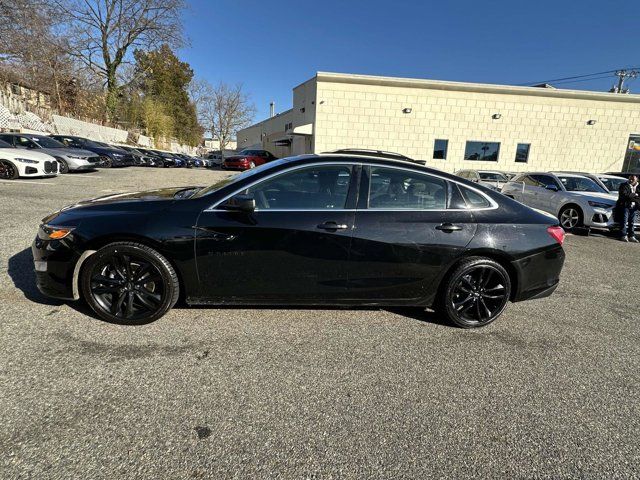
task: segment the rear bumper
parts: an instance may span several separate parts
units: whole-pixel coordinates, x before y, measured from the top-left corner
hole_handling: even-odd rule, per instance
[[[513,300],[515,302],[526,300],[546,297],[552,294],[558,286],[560,278],[560,274],[564,264],[565,256],[564,250],[559,246],[519,259],[511,263],[517,274],[517,283],[515,293]]]

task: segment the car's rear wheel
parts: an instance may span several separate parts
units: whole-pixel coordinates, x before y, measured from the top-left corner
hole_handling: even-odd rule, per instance
[[[154,249],[144,245],[132,242],[118,242],[107,245],[88,258],[82,270],[80,284],[84,299],[99,317],[110,322],[125,324],[140,324],[149,323],[158,319],[174,306],[178,298],[179,286],[177,274],[167,259]]]
[[[570,205],[563,207],[559,215],[559,220],[562,227],[567,231],[572,231],[576,229],[584,226],[584,219],[582,211],[578,206],[574,205]]]
[[[69,173],[69,166],[66,160],[60,158],[58,159],[57,159],[59,166],[59,173],[61,174],[65,174]]]
[[[441,310],[452,323],[461,328],[474,328],[487,325],[499,317],[504,310],[509,300],[511,293],[511,282],[507,271],[498,263],[492,259],[481,257],[473,257],[464,261],[454,269],[446,279],[442,291]]]
[[[17,179],[19,175],[17,167],[12,163],[8,161],[0,160],[0,179],[11,180]]]

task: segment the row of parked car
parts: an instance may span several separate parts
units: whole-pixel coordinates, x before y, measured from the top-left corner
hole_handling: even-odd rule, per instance
[[[74,171],[85,171],[100,168],[139,166],[156,167],[213,167],[217,164],[211,160],[190,155],[122,145],[112,145],[77,136],[59,135],[44,135],[21,133],[0,133],[0,179],[15,179],[21,177],[30,177],[53,176]]]
[[[456,175],[497,191],[526,205],[552,214],[557,218],[564,229],[568,231],[595,229],[617,230],[619,222],[617,217],[616,204],[620,185],[626,182],[627,178],[623,172],[613,172],[598,174],[565,171],[545,172],[530,172],[520,173],[489,170],[460,170]]]

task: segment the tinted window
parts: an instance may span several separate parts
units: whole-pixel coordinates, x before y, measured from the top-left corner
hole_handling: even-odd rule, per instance
[[[436,139],[434,142],[434,146],[433,159],[446,159],[447,155],[448,145],[448,140],[444,139]]]
[[[542,188],[546,188],[548,186],[554,186],[559,189],[561,189],[560,185],[557,182],[554,178],[548,175],[531,175],[532,180],[536,183],[534,185]]]
[[[304,168],[280,175],[248,188],[245,192],[254,196],[257,208],[262,209],[285,209],[290,210],[327,209],[340,209],[345,207],[351,174],[351,167],[347,165],[324,166]]]
[[[584,177],[558,176],[558,177],[564,186],[567,191],[597,192],[606,193],[604,189],[591,179]]]
[[[372,167],[371,172],[369,199],[369,209],[401,209],[422,210],[445,209],[447,196],[446,184],[444,180],[428,175],[390,168]]]
[[[19,137],[15,137],[15,145],[19,147],[33,148],[37,148],[39,146],[33,142],[29,139],[25,137]]]
[[[482,195],[466,187],[459,185],[459,188],[466,202],[468,208],[472,209],[485,208],[490,207],[491,203]]]
[[[0,140],[0,148],[12,148],[12,145],[2,140]]]
[[[35,136],[28,139],[33,142],[42,148],[63,148],[64,146],[63,144],[52,138],[45,136]],[[23,141],[21,140],[25,137],[19,137],[19,140]]]
[[[530,146],[530,144],[519,143],[517,146],[515,161],[515,162],[520,163],[527,163],[528,161]]]
[[[467,141],[466,143],[464,160],[489,161],[498,161],[499,152],[500,146],[500,142],[489,142]]]

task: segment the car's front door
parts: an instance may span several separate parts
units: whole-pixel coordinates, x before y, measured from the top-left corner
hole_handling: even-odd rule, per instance
[[[561,185],[555,180],[553,176],[541,174],[535,174],[530,176],[537,184],[533,191],[534,203],[534,207],[553,214],[556,214],[558,200],[556,199],[561,195],[562,189]]]
[[[347,265],[355,211],[355,190],[360,172],[360,166],[342,163],[299,167],[260,181],[232,197],[255,200],[255,211],[233,211],[225,208],[225,202],[201,213],[196,226],[196,256],[201,298],[216,302],[289,303],[320,303],[343,298],[346,293]]]
[[[400,303],[429,297],[433,292],[434,281],[440,276],[444,268],[462,253],[473,237],[477,228],[471,211],[467,206],[456,184],[436,176],[403,168],[371,165],[363,168],[363,178],[355,221],[349,266],[349,280],[350,298],[375,303]],[[486,198],[473,190],[463,187],[471,197],[469,201],[488,202]]]

